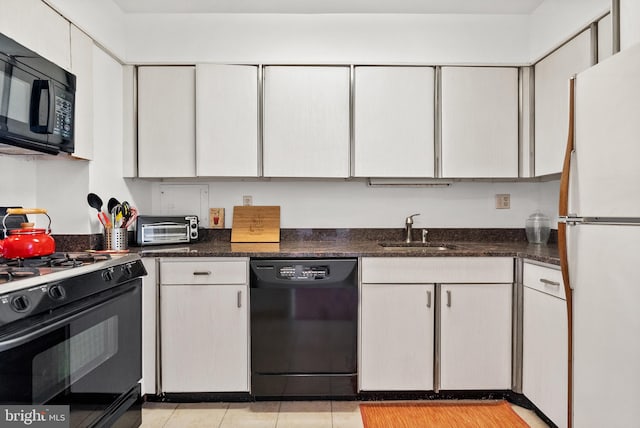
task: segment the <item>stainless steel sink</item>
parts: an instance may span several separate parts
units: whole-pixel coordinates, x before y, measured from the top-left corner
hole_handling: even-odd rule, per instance
[[[424,243],[420,242],[413,242],[409,243],[403,242],[382,242],[377,245],[381,246],[386,250],[392,250],[397,251],[401,250],[408,251],[414,251],[418,250],[423,251],[440,251],[455,250],[460,248],[456,245],[446,244],[445,243],[431,242]]]

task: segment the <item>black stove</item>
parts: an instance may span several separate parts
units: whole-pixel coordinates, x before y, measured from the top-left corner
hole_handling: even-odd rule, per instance
[[[142,276],[147,274],[139,255],[130,253],[113,255],[93,252],[66,253],[60,252],[44,257],[24,259],[0,259],[0,380],[0,404],[31,405],[68,405],[71,425],[94,428],[121,427],[138,427],[141,422],[140,398],[142,322]]]
[[[57,252],[50,255],[24,259],[10,259],[0,258],[0,328],[8,323],[54,309],[114,287],[129,280],[147,274],[138,255],[132,254],[113,256],[109,254],[90,252]]]

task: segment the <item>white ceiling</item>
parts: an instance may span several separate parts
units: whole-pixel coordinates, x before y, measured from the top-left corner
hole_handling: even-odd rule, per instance
[[[319,0],[161,0],[112,0],[126,13],[405,13],[430,14],[531,14],[544,0]]]

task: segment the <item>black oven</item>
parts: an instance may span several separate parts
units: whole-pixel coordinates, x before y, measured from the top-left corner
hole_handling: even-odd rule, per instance
[[[72,74],[0,33],[0,150],[6,153],[20,153],[41,152],[51,154],[62,152],[72,153],[74,149],[74,118],[76,77]]]
[[[0,328],[0,405],[68,405],[70,410],[70,427],[84,427],[139,426],[141,422],[140,399],[141,359],[141,279],[135,276],[144,271],[135,261],[121,266],[117,265],[88,274],[51,282],[0,296],[0,322],[21,309],[26,312],[49,306],[55,301],[70,299],[70,303],[10,322]],[[104,284],[112,284],[110,288],[102,289]]]

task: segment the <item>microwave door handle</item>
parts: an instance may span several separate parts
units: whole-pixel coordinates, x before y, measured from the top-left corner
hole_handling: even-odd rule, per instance
[[[53,91],[53,81],[41,79],[37,79],[33,81],[30,104],[30,130],[35,133],[42,134],[53,134],[54,122],[52,119],[52,113],[55,109]],[[42,95],[45,90],[47,95],[47,101],[46,121],[44,125],[40,121],[41,117]]]

